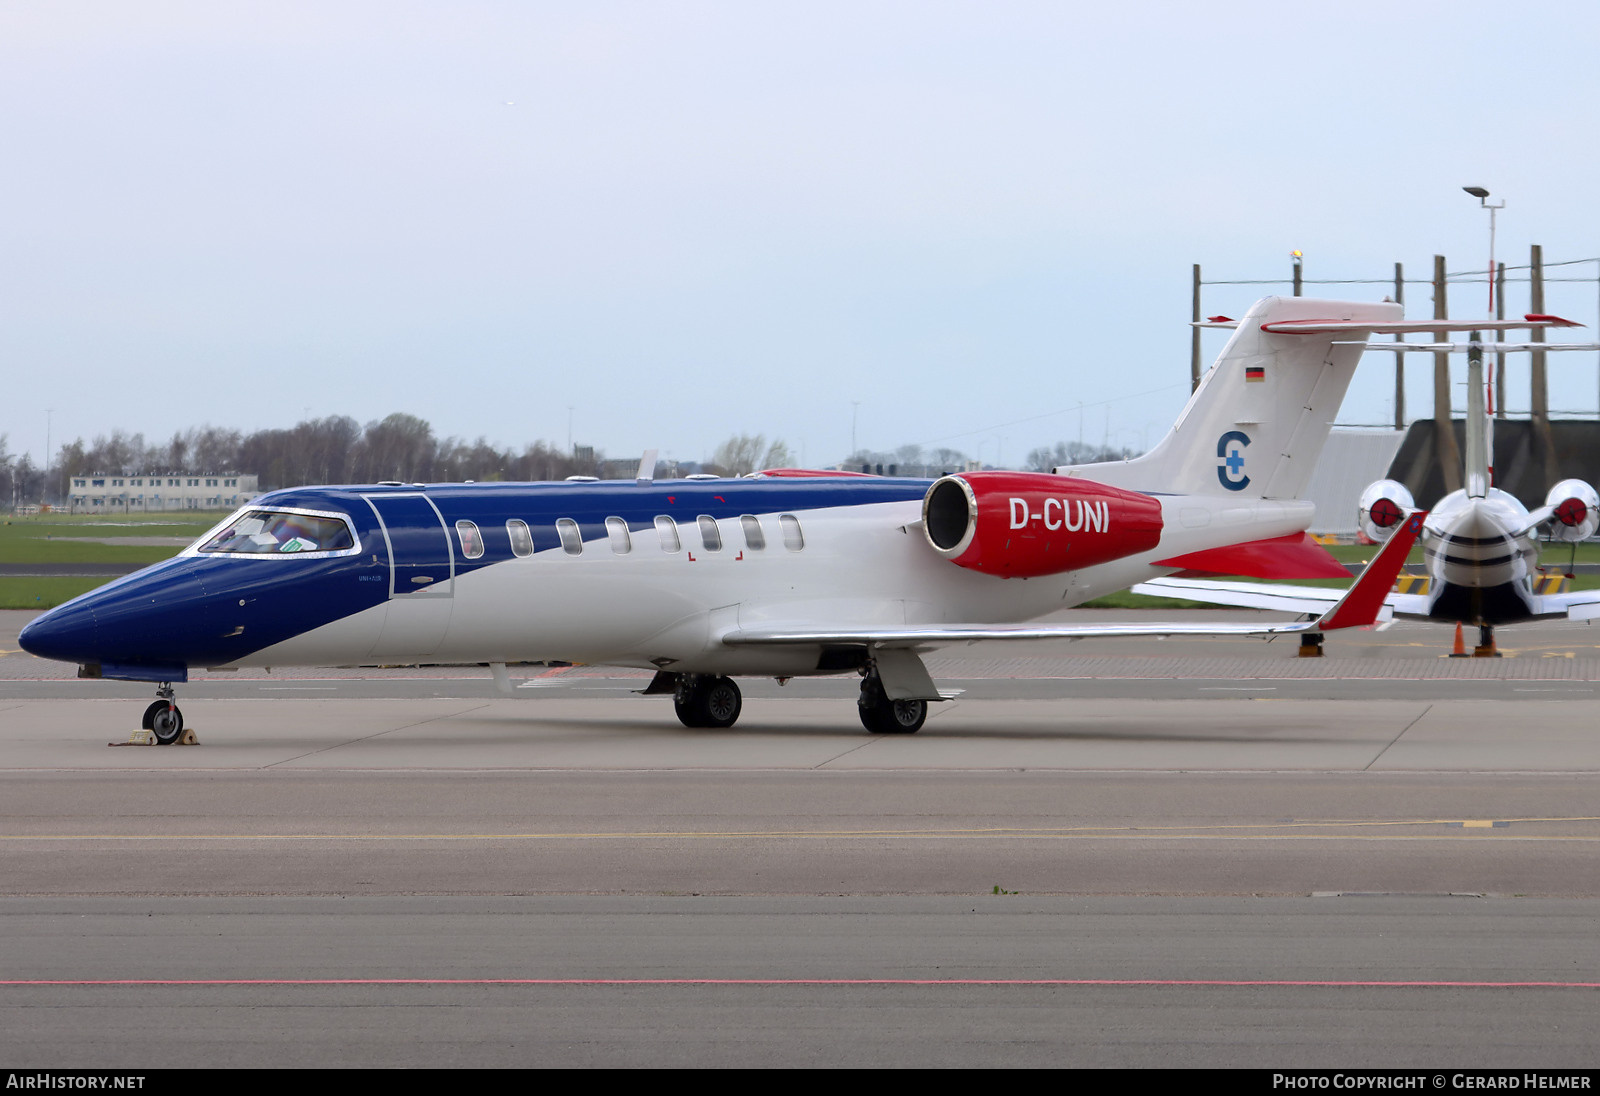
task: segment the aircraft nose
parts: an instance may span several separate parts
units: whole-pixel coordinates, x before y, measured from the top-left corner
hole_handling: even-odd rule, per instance
[[[19,641],[23,650],[38,657],[69,662],[85,662],[93,660],[96,643],[96,619],[92,607],[68,604],[46,612],[25,626],[20,632]]]

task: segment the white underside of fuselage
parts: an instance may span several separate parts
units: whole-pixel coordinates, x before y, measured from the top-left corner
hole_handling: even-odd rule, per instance
[[[1512,584],[1531,590],[1531,577],[1537,568],[1538,546],[1531,534],[1516,536],[1528,526],[1529,513],[1515,497],[1493,488],[1486,496],[1474,497],[1458,491],[1441,500],[1429,517],[1424,544],[1429,573],[1437,582],[1472,589],[1483,589]]]
[[[721,522],[724,549],[713,553],[696,546],[665,552],[652,529],[636,530],[627,554],[614,554],[606,540],[586,541],[579,556],[555,548],[454,575],[451,596],[401,596],[257,651],[233,665],[262,666],[564,661],[707,673],[784,676],[817,673],[819,646],[731,647],[720,638],[743,627],[864,628],[902,625],[1009,623],[1029,620],[1174,571],[1155,561],[1201,550],[1304,531],[1315,512],[1311,502],[1162,495],[1164,529],[1158,547],[1139,555],[1053,576],[1003,579],[956,567],[935,553],[921,530],[919,500],[804,511],[804,548],[787,550],[775,515],[762,515],[766,547],[750,551],[735,520]],[[240,558],[238,566],[260,566],[262,561]]]

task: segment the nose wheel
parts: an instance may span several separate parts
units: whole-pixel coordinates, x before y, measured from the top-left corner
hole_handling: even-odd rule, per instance
[[[175,693],[169,683],[162,683],[157,691],[157,699],[146,708],[142,722],[143,728],[151,731],[157,744],[166,745],[175,743],[182,736],[184,725],[182,713],[175,703]]]

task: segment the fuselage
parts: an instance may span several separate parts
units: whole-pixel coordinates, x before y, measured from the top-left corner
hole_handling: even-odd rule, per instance
[[[1423,540],[1429,576],[1429,616],[1437,620],[1485,625],[1511,624],[1535,617],[1533,582],[1540,550],[1529,528],[1529,511],[1514,496],[1492,487],[1483,496],[1475,496],[1456,490],[1438,502],[1430,515]]]
[[[1175,570],[1156,561],[1184,553],[1298,532],[1311,521],[1310,503],[1206,496],[1158,496],[1164,526],[1155,549],[1094,566],[1026,579],[976,573],[942,559],[922,531],[922,505],[931,481],[857,477],[629,482],[382,485],[290,489],[260,497],[177,556],[51,610],[23,630],[22,646],[36,654],[90,666],[103,676],[182,681],[189,667],[569,661],[702,673],[788,676],[843,669],[824,647],[732,648],[719,637],[740,627],[824,625],[842,627],[1025,621]]]

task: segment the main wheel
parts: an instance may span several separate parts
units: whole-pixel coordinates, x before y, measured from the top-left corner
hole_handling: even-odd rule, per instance
[[[709,683],[700,691],[701,701],[702,726],[714,728],[729,728],[738,720],[742,707],[742,696],[737,684],[729,677],[718,677]]]
[[[173,744],[181,737],[183,730],[183,719],[180,709],[166,701],[156,701],[147,711],[148,728],[152,731],[157,744],[164,745]]]
[[[732,726],[737,720],[742,710],[742,696],[737,684],[729,677],[717,677],[708,681],[703,679],[692,684],[680,686],[674,700],[675,712],[683,725],[695,728],[724,728]]]
[[[153,728],[156,714],[169,706],[169,702],[165,700],[156,700],[147,707],[143,715],[141,724],[142,728],[148,730]]]
[[[870,705],[862,704],[857,707],[863,725],[869,732],[887,734],[908,734],[917,732],[925,722],[927,714],[927,702],[923,700],[889,700],[885,697],[878,704]]]

